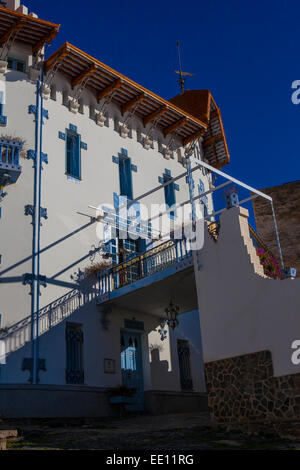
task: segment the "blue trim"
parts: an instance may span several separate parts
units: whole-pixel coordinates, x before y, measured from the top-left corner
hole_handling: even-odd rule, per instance
[[[164,182],[164,178],[160,176],[158,178],[158,182],[161,184],[165,183]]]
[[[22,60],[17,59],[12,57],[7,57],[8,67],[7,65],[8,70],[14,70],[19,72],[26,73],[26,62]],[[22,70],[18,70],[18,66],[20,65],[22,66]]]
[[[113,163],[119,164],[119,157],[113,156],[112,155],[112,159]]]
[[[7,123],[7,116],[4,116],[3,113],[4,108],[3,103],[0,103],[0,126],[2,127],[6,127]]]
[[[69,126],[69,130],[74,131],[76,134],[77,132],[77,126],[70,123]]]
[[[76,132],[70,129],[66,129],[66,174],[78,180],[82,179],[81,178],[81,146],[80,144],[81,140],[80,135]]]
[[[133,172],[137,172],[137,166],[133,164],[131,164],[131,169]]]
[[[36,159],[36,154],[35,150],[31,149],[27,151],[27,159],[31,159],[34,160]]]
[[[86,150],[87,150],[87,144],[86,143],[81,141],[80,144],[81,149]]]
[[[48,164],[48,154],[41,152],[41,162],[46,163],[44,164]]]
[[[64,140],[65,142],[66,138],[66,134],[60,131],[58,133],[59,139]]]
[[[177,191],[181,190],[180,189],[179,185],[174,183],[174,189]]]
[[[36,115],[37,111],[37,106],[35,105],[29,105],[28,109],[28,113],[31,114],[32,114]]]
[[[171,176],[171,170],[167,169],[165,169],[165,173],[167,176]]]

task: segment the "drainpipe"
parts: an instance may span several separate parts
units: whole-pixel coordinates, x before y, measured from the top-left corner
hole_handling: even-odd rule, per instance
[[[39,319],[40,297],[40,243],[41,221],[41,204],[42,182],[42,157],[43,135],[43,97],[41,93],[40,100],[39,125],[39,152],[37,160],[38,162],[38,200],[37,223],[37,277],[36,300],[36,317],[35,340],[35,363],[34,374],[35,382],[33,383],[38,383],[38,379],[39,343]],[[41,82],[43,85],[44,79],[44,66],[42,66]]]
[[[38,205],[38,177],[37,158],[38,154],[39,134],[39,112],[40,90],[40,82],[38,79],[36,89],[36,104],[35,127],[35,148],[34,171],[34,199],[33,203],[34,207],[34,211],[32,219],[33,229],[32,254],[32,274],[31,297],[31,347],[32,369],[32,375],[31,379],[33,384],[37,383],[36,382],[35,378],[36,362],[36,353],[35,330],[36,295],[36,288],[37,290],[36,281],[36,245],[37,227]]]

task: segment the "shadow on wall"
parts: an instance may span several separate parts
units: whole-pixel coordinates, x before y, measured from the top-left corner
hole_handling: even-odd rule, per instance
[[[173,371],[169,371],[169,360],[160,360],[160,348],[157,344],[150,349],[150,354],[151,358],[150,363],[151,378],[152,388],[159,390],[178,390],[178,385],[180,382],[179,372],[178,368],[173,367]]]

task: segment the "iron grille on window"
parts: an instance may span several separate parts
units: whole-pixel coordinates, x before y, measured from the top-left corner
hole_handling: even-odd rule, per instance
[[[190,357],[190,350],[188,341],[182,340],[178,340],[177,343],[178,356],[179,360],[180,380],[182,390],[188,391],[193,389],[193,383],[191,374]]]
[[[66,382],[70,384],[80,384],[84,383],[83,356],[83,333],[81,325],[72,323],[67,323],[66,330],[66,351],[67,355],[66,362]]]

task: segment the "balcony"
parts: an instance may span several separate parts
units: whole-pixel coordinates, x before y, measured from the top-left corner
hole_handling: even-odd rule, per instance
[[[8,139],[4,138],[0,138],[0,185],[3,186],[15,183],[20,175],[22,168],[19,164],[20,151],[22,150],[23,142],[19,140]]]
[[[197,308],[197,298],[194,278],[193,257],[187,241],[183,240],[169,240],[124,263],[111,267],[100,272],[98,285],[99,293],[97,300],[98,305],[112,304],[119,307],[160,316],[171,299],[179,305],[182,312]]]

